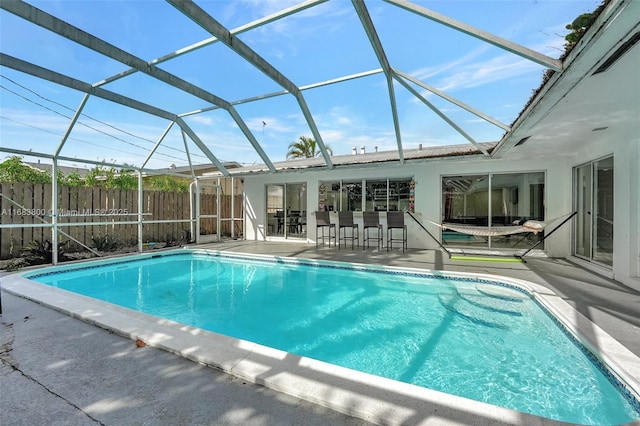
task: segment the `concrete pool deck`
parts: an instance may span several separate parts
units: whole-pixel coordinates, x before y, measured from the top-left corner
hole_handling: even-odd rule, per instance
[[[356,419],[248,382],[148,346],[138,349],[132,341],[39,305],[3,292],[1,375],[0,424],[41,424],[56,419],[65,424],[366,424],[364,420]],[[636,355],[640,354],[640,295],[619,284],[590,273],[564,260],[532,259],[526,264],[501,264],[482,262],[451,262],[434,251],[411,250],[406,253],[356,249],[343,250],[306,244],[237,242],[211,244],[199,247],[218,250],[418,268],[488,273],[527,280],[551,289]],[[407,413],[397,413],[403,424],[517,424],[546,423],[525,415],[502,418],[464,406],[454,411],[432,406],[430,416],[413,408],[425,404],[413,395],[376,393],[370,390],[366,392],[373,400],[404,399]],[[268,376],[275,377],[297,374],[294,367],[290,369],[270,371]],[[253,348],[253,357],[277,357],[281,354],[263,353]],[[331,385],[339,389],[345,385],[336,379]]]

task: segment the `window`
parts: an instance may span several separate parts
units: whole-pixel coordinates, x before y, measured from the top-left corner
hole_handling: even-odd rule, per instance
[[[338,211],[340,204],[340,181],[330,181],[328,182],[321,182],[319,186],[319,197],[318,210],[323,211]]]
[[[362,211],[362,181],[348,182],[343,181],[342,186],[341,206],[340,211]]]
[[[365,188],[366,188],[366,204],[365,206],[367,211],[387,211],[387,180],[367,180]]]
[[[356,181],[331,181],[321,182],[319,188],[319,209],[326,209],[330,211],[399,211],[409,209],[413,206],[413,179],[399,179],[369,180],[365,179]]]
[[[544,172],[533,172],[535,173],[486,174],[459,176],[446,176],[442,178],[442,222],[464,224],[485,227],[514,225],[530,219],[537,220],[544,220]],[[449,245],[500,248],[526,248],[542,238],[542,232],[537,235],[526,233],[491,237],[469,235],[445,229],[442,233],[442,242]]]

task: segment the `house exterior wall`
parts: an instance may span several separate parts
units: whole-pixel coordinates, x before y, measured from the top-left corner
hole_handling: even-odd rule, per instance
[[[592,264],[586,264],[579,259],[571,258],[579,263],[604,275],[621,282],[634,289],[640,290],[640,157],[640,125],[636,124],[635,131],[627,134],[620,134],[615,132],[615,128],[609,129],[603,132],[602,139],[586,145],[574,155],[570,169],[574,167],[606,156],[613,155],[614,161],[614,254],[613,268],[609,270],[603,270]]]
[[[307,205],[310,212],[317,210],[319,181],[394,178],[412,178],[416,181],[415,204],[415,215],[431,233],[439,238],[439,229],[429,223],[426,219],[439,222],[441,215],[441,179],[443,175],[495,173],[546,172],[547,179],[562,180],[564,184],[558,185],[554,184],[552,192],[546,184],[546,217],[559,217],[571,211],[571,170],[565,172],[566,167],[562,161],[529,162],[517,162],[506,160],[490,160],[481,157],[467,158],[457,157],[417,163],[373,165],[360,168],[282,173],[245,177],[247,212],[252,212],[246,219],[246,238],[252,240],[265,240],[265,188],[267,184],[296,183],[307,183]],[[569,249],[570,230],[566,228],[556,232],[546,243],[548,253],[553,256],[566,256]],[[410,218],[408,221],[409,247],[438,249],[438,245],[416,224]],[[308,219],[308,241],[314,242],[315,219],[311,214]],[[384,224],[384,212],[381,220]]]
[[[640,230],[640,198],[639,194],[640,182],[638,137],[626,134],[628,141],[593,144],[572,155],[545,157],[520,161],[505,159],[488,159],[477,156],[471,157],[453,157],[401,165],[389,163],[330,170],[314,170],[245,176],[246,215],[245,220],[246,240],[266,240],[265,188],[267,184],[307,183],[308,229],[306,242],[315,243],[315,218],[312,213],[318,206],[318,187],[320,181],[391,178],[414,178],[416,183],[415,202],[415,215],[434,236],[440,238],[439,229],[429,223],[426,219],[439,222],[442,208],[441,179],[443,175],[460,175],[486,173],[504,173],[545,172],[545,218],[559,218],[573,211],[573,167],[610,154],[614,155],[615,214],[614,261],[612,270],[603,269],[602,273],[633,288],[640,289],[640,244],[638,235]],[[545,241],[545,252],[552,257],[572,257],[572,226],[563,226]],[[409,247],[438,249],[437,244],[412,220],[408,218]],[[384,212],[381,219],[384,224]]]

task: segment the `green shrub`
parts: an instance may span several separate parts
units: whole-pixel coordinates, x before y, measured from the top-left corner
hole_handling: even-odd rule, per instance
[[[116,250],[122,246],[121,242],[109,234],[104,236],[92,236],[91,241],[92,239],[93,246],[96,250],[101,251],[112,251]]]
[[[42,241],[38,240],[34,240],[22,248],[22,254],[26,261],[30,264],[52,263],[53,258],[52,253],[53,249],[53,245],[49,239]],[[64,259],[64,247],[69,243],[69,239],[63,242],[58,244],[58,259],[60,260]]]

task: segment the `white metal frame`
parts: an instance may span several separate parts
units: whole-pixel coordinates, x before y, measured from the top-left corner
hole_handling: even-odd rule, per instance
[[[232,118],[272,174],[276,172],[273,163],[234,106],[275,96],[293,95],[307,124],[317,143],[327,168],[334,167],[314,118],[303,95],[304,90],[383,73],[386,78],[399,159],[404,163],[404,153],[395,97],[394,81],[397,82],[433,111],[485,155],[490,154],[458,125],[419,93],[412,84],[427,90],[465,109],[491,124],[509,132],[509,126],[393,67],[389,61],[368,10],[366,0],[351,0],[381,68],[348,75],[304,86],[298,86],[239,38],[240,34],[319,5],[327,0],[308,0],[231,30],[226,28],[197,4],[186,0],[167,0],[170,4],[213,36],[152,60],[145,60],[132,54],[23,1],[1,1],[0,6],[3,10],[96,52],[131,67],[125,71],[91,84],[0,52],[0,65],[85,93],[54,153],[41,153],[1,147],[0,151],[52,159],[52,192],[56,195],[58,160],[80,161],[90,164],[110,165],[59,155],[90,97],[98,97],[167,120],[168,126],[149,153],[143,164],[137,167],[139,199],[137,223],[138,227],[138,248],[142,251],[142,173],[158,172],[144,168],[175,123],[180,127],[185,144],[187,159],[191,169],[191,178],[195,179],[191,157],[187,147],[187,138],[191,139],[198,148],[224,176],[229,176],[229,171],[201,138],[188,126],[183,117],[223,108]],[[229,101],[164,70],[156,65],[220,41],[284,89],[279,92],[254,96],[242,100]],[[178,114],[102,88],[108,83],[124,78],[140,72],[201,99],[211,105],[199,110]],[[562,62],[404,0],[384,0],[388,3],[486,42],[556,71],[562,71]],[[59,228],[63,226],[54,214],[51,225],[53,245],[57,248]],[[190,221],[195,221],[199,229],[199,208],[196,215],[192,213]],[[57,197],[53,196],[53,207],[56,212]],[[54,248],[54,264],[58,260]],[[200,231],[194,233],[197,242]],[[219,211],[216,215],[220,222]]]

